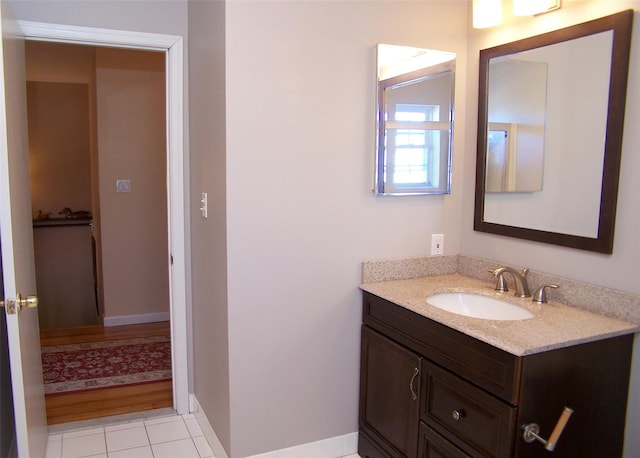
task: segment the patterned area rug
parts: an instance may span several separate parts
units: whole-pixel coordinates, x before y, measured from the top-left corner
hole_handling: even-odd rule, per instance
[[[170,338],[165,336],[132,339],[43,347],[42,356],[45,387],[45,394],[64,393],[127,385],[171,379],[171,353]]]

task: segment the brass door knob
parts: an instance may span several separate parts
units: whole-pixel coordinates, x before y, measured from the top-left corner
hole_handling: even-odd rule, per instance
[[[36,295],[29,295],[24,298],[19,294],[18,294],[17,298],[17,302],[21,307],[36,308],[38,305],[38,299]]]

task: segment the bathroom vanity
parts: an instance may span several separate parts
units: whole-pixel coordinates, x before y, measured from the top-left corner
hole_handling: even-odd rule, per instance
[[[637,325],[559,304],[529,304],[531,299],[504,298],[529,308],[536,316],[530,320],[504,321],[474,319],[443,311],[429,305],[425,300],[429,293],[447,291],[460,287],[490,295],[495,294],[486,283],[458,275],[446,275],[432,278],[383,282],[363,285],[363,317],[361,359],[359,453],[362,458],[395,457],[538,457],[547,455],[561,457],[620,457],[622,452],[633,337]],[[538,425],[534,430],[541,438],[549,439],[565,407],[573,411],[555,444],[555,450],[548,451],[543,443],[532,437],[524,439],[524,426]]]

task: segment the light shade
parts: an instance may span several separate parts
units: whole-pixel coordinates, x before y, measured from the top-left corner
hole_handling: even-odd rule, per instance
[[[485,28],[495,26],[502,22],[502,0],[473,0],[473,28]]]
[[[514,16],[527,16],[539,14],[551,11],[560,8],[560,0],[513,0],[513,12]]]

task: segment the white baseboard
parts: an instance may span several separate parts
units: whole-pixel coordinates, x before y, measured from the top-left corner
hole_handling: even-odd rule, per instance
[[[358,432],[348,434],[323,440],[256,455],[246,458],[275,458],[296,456],[309,457],[337,458],[357,454]],[[192,412],[196,418],[216,458],[229,458],[217,437],[206,415],[199,404],[195,395],[190,394],[190,403],[194,409]]]
[[[211,425],[207,417],[194,394],[189,394],[190,407],[203,432],[206,439],[213,452],[215,458],[228,458],[228,456]]]
[[[358,432],[351,433],[301,445],[251,456],[246,458],[283,458],[296,456],[305,457],[312,457],[335,458],[346,457],[357,454]]]
[[[127,315],[104,317],[103,323],[105,327],[135,324],[139,324],[166,321],[170,320],[170,312],[160,312],[158,313],[153,313],[133,315]]]

